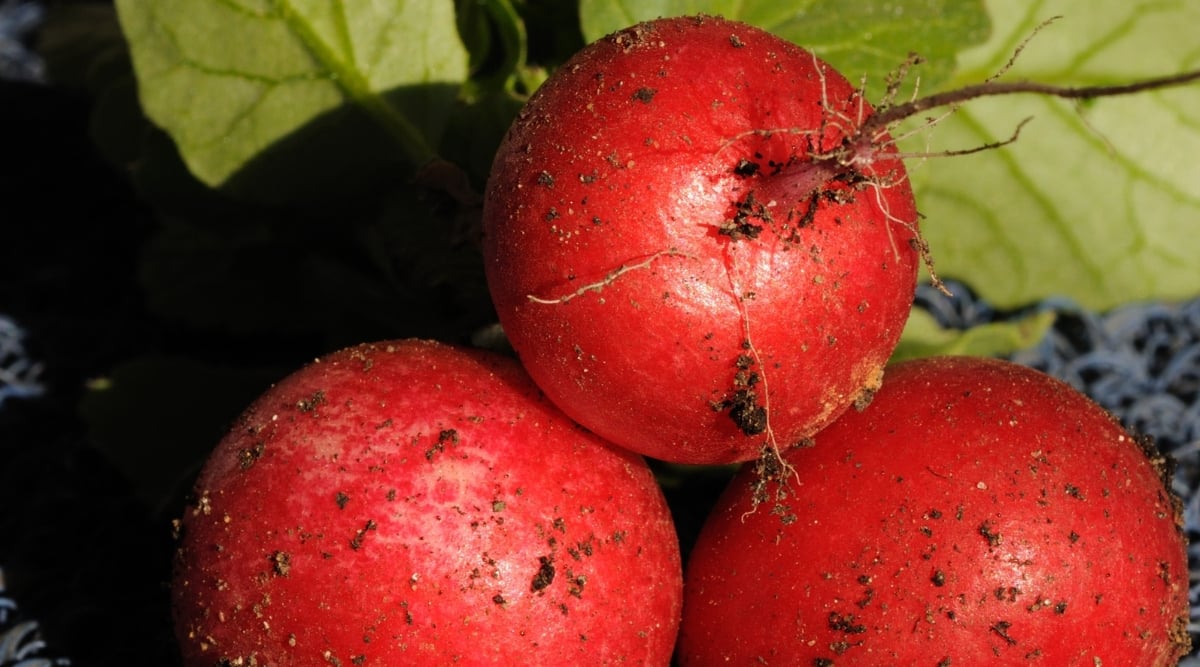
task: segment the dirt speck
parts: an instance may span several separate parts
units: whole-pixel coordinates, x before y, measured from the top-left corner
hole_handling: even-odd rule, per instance
[[[357,550],[361,548],[364,540],[368,532],[373,531],[377,529],[377,523],[373,520],[368,520],[362,529],[360,529],[350,541],[350,545],[353,550]]]
[[[758,402],[758,395],[754,388],[761,382],[761,377],[753,370],[754,358],[747,354],[741,354],[735,361],[736,370],[733,381],[733,393],[726,398],[711,404],[712,408],[717,411],[728,410],[730,418],[745,435],[752,436],[764,433],[768,425],[767,409]]]
[[[291,558],[289,553],[282,551],[275,551],[269,558],[272,564],[272,569],[277,576],[284,577],[288,576],[291,566]]]
[[[321,390],[316,390],[310,397],[298,400],[296,404],[297,409],[307,413],[315,411],[318,407],[326,402],[325,392]]]
[[[259,440],[250,447],[240,450],[238,456],[239,466],[242,470],[246,470],[253,466],[262,456],[265,450],[265,443]]]
[[[729,402],[730,417],[742,432],[748,436],[759,435],[765,431],[768,423],[766,408],[758,404],[756,392],[746,389],[739,389],[734,392],[734,396]]]
[[[555,569],[552,556],[541,556],[539,559],[539,567],[531,582],[531,592],[539,592],[543,590],[553,582],[555,575]]]
[[[568,593],[577,598],[581,598],[583,593],[584,588],[587,582],[587,577],[584,575],[577,575],[569,571],[568,572]]]
[[[998,601],[1011,603],[1015,603],[1022,594],[1022,590],[1014,586],[1005,587],[1001,586],[993,589],[993,595]]]
[[[610,38],[623,52],[628,53],[639,47],[645,46],[650,43],[654,33],[650,28],[642,24],[638,24],[631,27],[613,34]]]
[[[864,388],[855,398],[852,404],[853,408],[856,412],[863,412],[871,403],[876,393],[876,390],[871,388]]]
[[[1011,626],[1011,622],[1000,620],[995,623],[990,629],[994,633],[1000,637],[1009,645],[1017,645],[1017,640],[1011,637],[1008,633]]]
[[[631,95],[631,99],[635,100],[644,104],[650,104],[657,92],[657,89],[648,87],[640,87]]]
[[[743,177],[749,177],[758,173],[761,167],[760,163],[743,158],[738,161],[733,170],[735,175]]]
[[[1002,542],[1002,536],[989,521],[985,521],[979,526],[978,530],[979,534],[985,538],[990,546],[993,547],[999,546]]]
[[[744,198],[735,204],[732,216],[721,224],[717,231],[722,235],[727,236],[736,241],[746,239],[752,240],[758,238],[765,226],[773,223],[774,219],[766,204],[758,200],[752,189]]]
[[[861,634],[867,631],[865,626],[858,622],[856,618],[851,614],[841,614],[835,611],[831,611],[828,616],[828,622],[830,630],[847,634]]]
[[[432,461],[437,454],[444,451],[447,444],[458,444],[459,438],[456,429],[447,429],[441,431],[435,444],[424,453],[427,460]]]

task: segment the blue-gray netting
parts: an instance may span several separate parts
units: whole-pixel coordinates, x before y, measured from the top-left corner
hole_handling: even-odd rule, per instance
[[[0,667],[48,667],[70,664],[66,659],[48,657],[47,647],[40,634],[38,622],[22,616],[16,601],[6,595],[7,590],[4,572],[0,568]],[[41,394],[44,389],[38,381],[42,366],[28,358],[22,345],[22,331],[12,319],[0,313],[0,410],[6,399],[17,397],[32,397]]]
[[[44,8],[40,3],[17,0],[0,0],[0,79],[16,81],[43,81],[44,66],[41,60],[29,52],[25,40],[43,19]],[[0,568],[0,667],[53,667],[70,664],[66,658],[50,657],[52,653],[43,640],[38,622],[22,614],[16,601],[8,596],[4,572]],[[4,408],[5,400],[38,396],[44,392],[44,387],[39,381],[43,366],[27,357],[23,343],[23,332],[11,318],[0,313],[0,409]]]
[[[27,357],[22,343],[22,332],[11,318],[0,314],[0,409],[7,399],[18,397],[34,397],[43,393],[45,387],[38,381],[42,370],[42,364],[34,362]]]
[[[3,570],[0,570],[0,664],[4,667],[52,667],[70,665],[67,659],[46,657],[46,644],[41,638],[38,624],[36,620],[22,618],[16,601],[6,596],[6,588]]]
[[[45,11],[41,3],[22,0],[0,0],[0,79],[19,81],[42,81],[44,77],[44,63],[27,48],[26,39],[42,21]]]

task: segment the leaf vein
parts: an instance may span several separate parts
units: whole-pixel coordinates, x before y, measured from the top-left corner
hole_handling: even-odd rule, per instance
[[[414,163],[422,166],[436,159],[436,153],[413,123],[403,114],[372,89],[362,73],[352,65],[337,58],[328,44],[323,41],[313,28],[295,9],[289,0],[274,0],[288,26],[298,37],[320,66],[331,74],[331,79],[347,99],[361,107],[395,139]]]

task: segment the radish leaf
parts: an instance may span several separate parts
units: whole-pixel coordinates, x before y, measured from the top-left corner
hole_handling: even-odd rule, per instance
[[[1200,85],[1080,103],[1027,95],[974,100],[961,107],[958,112],[904,145],[910,152],[969,148],[1008,138],[1023,119],[1033,117],[1016,142],[996,151],[909,163],[927,240],[931,243],[939,274],[970,283],[984,299],[1001,308],[1025,305],[1053,295],[1066,295],[1088,308],[1102,310],[1130,300],[1186,298],[1200,292],[1200,236],[1194,232],[1200,210],[1200,118]],[[979,82],[997,73],[1043,20],[1062,16],[1031,39],[1003,80],[1029,79],[1063,86],[1115,84],[1200,68],[1200,52],[1193,34],[1200,17],[1200,6],[1189,3],[1096,3],[1086,0],[1032,3],[989,2],[996,30],[986,45],[962,53],[957,78],[942,88]]]
[[[886,3],[813,0],[781,2],[777,0],[651,0],[635,2],[627,0],[580,0],[581,26],[586,40],[591,41],[639,21],[665,16],[704,13],[718,15],[761,27],[810,50],[827,61],[854,83],[866,76],[867,88],[873,99],[882,93],[885,77],[905,61],[910,52],[917,52],[927,61],[922,70],[922,85],[932,85],[949,78],[954,68],[954,55],[963,48],[983,41],[988,32],[988,20],[980,0],[908,0]],[[900,92],[907,95],[912,86]]]
[[[369,173],[371,164],[405,162],[412,168],[431,161],[449,109],[467,73],[467,55],[456,29],[454,3],[449,0],[401,0],[385,3],[328,3],[311,0],[245,0],[217,2],[117,0],[119,17],[130,47],[141,100],[147,115],[172,136],[190,170],[205,184],[276,198],[294,196],[329,181],[341,186]]]

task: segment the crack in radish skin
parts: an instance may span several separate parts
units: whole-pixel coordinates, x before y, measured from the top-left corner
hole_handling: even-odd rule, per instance
[[[713,463],[752,460],[769,439],[779,449],[805,437],[859,396],[883,359],[910,305],[919,260],[907,242],[917,217],[899,164],[886,161],[893,148],[881,145],[866,168],[825,158],[842,145],[845,130],[870,108],[847,82],[809,53],[750,27],[709,18],[665,20],[597,42],[538,90],[498,151],[484,209],[484,251],[491,293],[508,339],[543,390],[579,422],[617,444],[663,460]],[[735,388],[735,360],[742,354],[756,359],[757,385]],[[731,78],[703,76],[715,57],[736,59]],[[745,412],[741,426],[712,406],[738,400]],[[837,363],[834,349],[869,355],[869,364]],[[862,187],[858,172],[880,180],[879,200]],[[892,218],[915,221],[910,227],[896,225],[878,210],[882,200]],[[631,101],[630,94],[652,82],[656,92]],[[733,276],[721,255],[735,244]],[[811,132],[761,130],[775,126],[812,128]],[[741,36],[743,47],[730,46],[730,30]],[[633,43],[637,58],[621,45]]]
[[[550,305],[565,303],[591,292],[599,292],[616,281],[623,275],[630,272],[648,268],[657,260],[664,257],[681,257],[696,259],[694,255],[681,252],[673,248],[669,248],[651,255],[645,259],[631,264],[623,264],[606,275],[602,280],[586,284],[575,291],[556,298],[544,298],[529,294],[526,299],[534,303]]]

